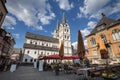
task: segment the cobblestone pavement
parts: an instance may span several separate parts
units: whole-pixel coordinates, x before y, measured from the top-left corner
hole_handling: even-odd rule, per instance
[[[9,71],[5,72],[1,72],[0,75],[0,80],[82,80],[80,78],[82,77],[80,75],[72,74],[65,74],[61,72],[60,75],[56,76],[54,72],[50,71],[44,71],[40,72],[36,69],[35,69],[31,66],[20,66],[15,72],[11,72]],[[96,79],[93,80],[103,80],[100,78]]]

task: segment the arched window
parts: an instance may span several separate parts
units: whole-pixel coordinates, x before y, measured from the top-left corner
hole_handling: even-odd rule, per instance
[[[67,39],[69,39],[69,36],[67,36]]]
[[[30,62],[33,62],[33,59],[31,59]]]
[[[30,44],[32,44],[32,40],[31,39]]]
[[[36,54],[36,51],[33,53]]]
[[[91,45],[95,45],[96,43],[96,42],[95,38],[91,38],[90,43],[91,41]]]
[[[101,38],[104,42],[105,43],[107,43],[107,40],[105,35],[103,34],[102,33]]]
[[[27,62],[27,59],[25,59],[25,62]]]
[[[27,54],[29,54],[29,50],[28,49]]]
[[[67,28],[67,33],[69,31]]]
[[[112,31],[112,34],[113,40],[120,40],[120,30],[116,29]]]
[[[43,52],[41,52],[42,57],[43,56]]]

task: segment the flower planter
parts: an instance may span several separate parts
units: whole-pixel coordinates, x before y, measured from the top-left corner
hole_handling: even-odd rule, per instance
[[[113,78],[108,77],[104,77],[103,76],[104,80],[116,80],[118,78],[116,77],[111,77]]]

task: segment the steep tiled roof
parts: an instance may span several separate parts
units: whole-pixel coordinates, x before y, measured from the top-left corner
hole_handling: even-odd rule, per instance
[[[59,43],[59,40],[55,38],[50,37],[41,35],[40,34],[36,34],[28,32],[26,34],[26,38],[28,38],[32,39],[45,41],[55,43]]]
[[[60,48],[55,48],[51,47],[43,46],[31,44],[26,44],[25,42],[24,47],[24,48],[35,49],[43,50],[54,51],[58,51],[59,49]]]
[[[119,23],[120,23],[120,21],[118,20],[114,20],[105,16],[102,17],[102,18],[91,32],[88,36],[89,36],[96,33],[97,32],[103,30],[107,28],[111,28],[110,27],[115,25]],[[99,30],[96,30],[102,26],[100,25],[104,25],[104,28],[103,28]]]

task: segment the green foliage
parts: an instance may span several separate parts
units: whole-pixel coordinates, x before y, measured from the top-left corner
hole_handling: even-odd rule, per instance
[[[71,65],[73,62],[71,61],[65,61],[65,64]]]
[[[108,74],[105,72],[103,72],[102,75],[102,77],[107,77],[111,78],[115,77],[115,74],[113,73],[108,73]]]

